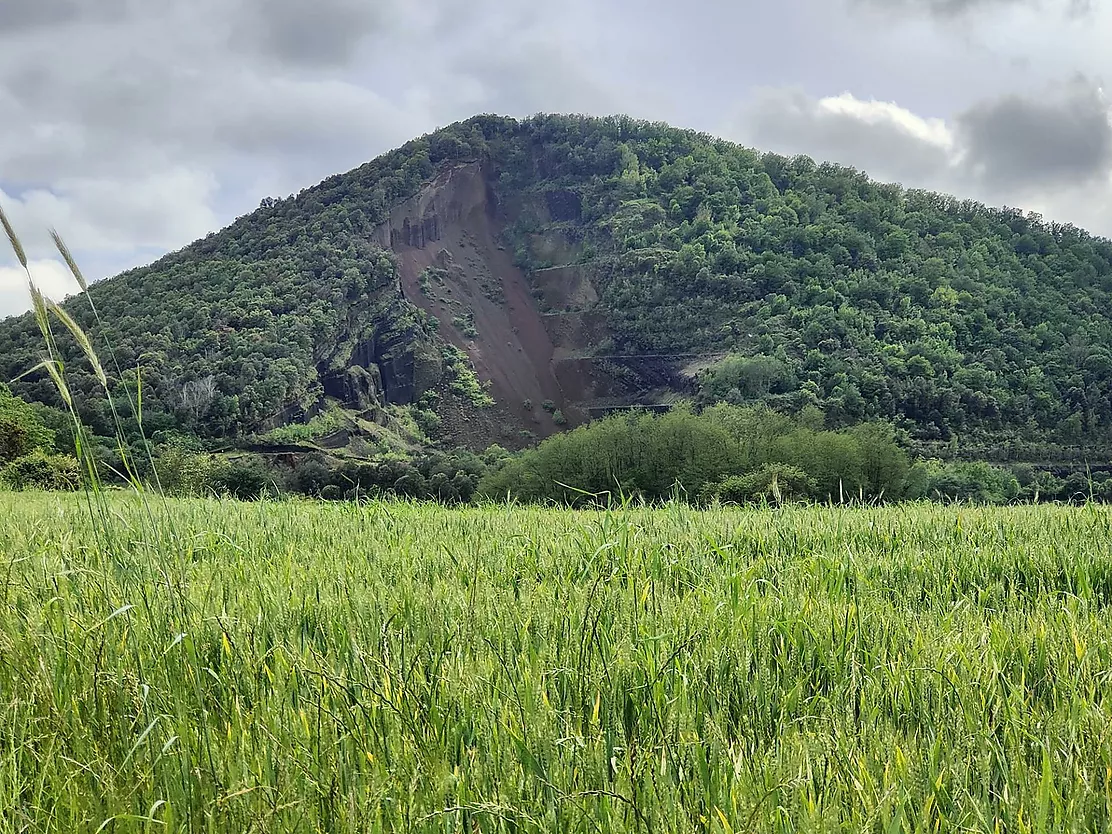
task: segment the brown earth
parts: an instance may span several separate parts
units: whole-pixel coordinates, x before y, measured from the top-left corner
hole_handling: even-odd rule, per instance
[[[441,432],[457,444],[480,448],[493,442],[515,449],[561,430],[542,406],[547,400],[562,411],[571,427],[607,409],[664,404],[692,386],[680,363],[665,357],[608,358],[610,334],[605,314],[599,309],[593,266],[574,263],[581,257],[580,244],[562,221],[574,219],[578,202],[574,194],[554,192],[501,205],[480,163],[446,168],[416,196],[395,207],[374,240],[397,255],[402,293],[409,302],[437,318],[440,337],[464,351],[496,404],[479,410],[455,395],[441,398]],[[554,225],[528,238],[534,259],[558,265],[524,275],[501,240],[508,223],[521,211]]]
[[[532,284],[539,298],[542,309],[547,313],[576,312],[591,309],[598,301],[598,295],[590,276],[590,267],[585,265],[571,265],[537,270],[532,273],[531,278]]]
[[[560,430],[540,406],[548,399],[559,409],[565,406],[563,393],[552,368],[554,348],[527,281],[500,240],[506,222],[479,163],[447,169],[415,197],[396,207],[377,234],[378,242],[396,252],[404,297],[439,320],[441,337],[467,353],[481,382],[488,383],[491,396],[498,402],[497,411],[540,438]],[[464,427],[452,427],[454,435]],[[504,425],[498,433],[505,438]]]
[[[558,313],[544,315],[544,323],[555,350],[554,359],[559,361],[571,358],[582,357],[593,348],[603,344],[610,334],[605,315],[598,312],[586,312]],[[565,395],[575,397],[565,390]]]

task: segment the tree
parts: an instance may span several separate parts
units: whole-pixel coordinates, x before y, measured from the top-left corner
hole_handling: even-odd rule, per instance
[[[98,345],[108,335],[125,369],[144,361],[144,416],[149,420],[191,416],[198,436],[232,439],[296,419],[351,367],[381,366],[401,401],[420,389],[417,359],[442,353],[430,316],[405,299],[399,266],[414,235],[436,234],[414,218],[406,240],[377,237],[393,208],[431,184],[441,169],[481,159],[506,220],[502,245],[529,269],[551,260],[591,262],[593,295],[576,300],[599,326],[579,328],[570,349],[580,356],[710,354],[727,357],[702,375],[697,404],[762,403],[775,410],[823,409],[829,429],[878,420],[900,424],[910,443],[938,445],[952,438],[1015,448],[1050,439],[1061,447],[1084,445],[1095,456],[1112,451],[1112,359],[1106,347],[1112,337],[1112,241],[1033,216],[871,181],[863,172],[802,157],[787,159],[657,123],[540,115],[523,121],[483,117],[453,125],[285,200],[271,201],[219,232],[144,267],[89,287],[101,321],[81,297],[63,305]],[[0,379],[15,379],[37,363],[40,336],[32,316],[0,321]],[[80,414],[98,434],[108,429],[96,377],[83,363],[69,363],[67,372]],[[451,389],[481,406],[487,398],[464,357],[449,353],[444,362]],[[60,405],[49,379],[40,373],[20,378],[14,390],[28,400]],[[627,390],[653,390],[662,382],[653,369],[631,370],[613,377]],[[68,333],[59,333],[59,346],[67,359],[78,351]]]
[[[216,380],[212,374],[199,379],[189,381],[183,384],[180,396],[181,407],[191,414],[193,418],[198,420],[204,416],[217,393]]]
[[[264,493],[272,480],[271,474],[257,458],[247,458],[228,462],[215,472],[212,478],[213,485],[216,491],[225,493],[240,500],[252,500],[260,498]]]
[[[48,450],[54,447],[54,434],[42,424],[31,405],[14,396],[6,385],[0,384],[0,467],[38,450]]]

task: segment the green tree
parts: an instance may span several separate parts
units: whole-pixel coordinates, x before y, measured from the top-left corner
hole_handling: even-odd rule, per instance
[[[42,424],[31,405],[14,396],[6,385],[0,384],[0,467],[39,450],[51,450],[54,445],[54,434]]]

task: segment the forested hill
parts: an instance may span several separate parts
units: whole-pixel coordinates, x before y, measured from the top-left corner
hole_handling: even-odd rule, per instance
[[[705,401],[766,402],[787,411],[818,404],[832,427],[877,417],[893,420],[924,440],[970,439],[1105,443],[1112,435],[1112,243],[1075,228],[1005,209],[875,182],[853,169],[762,153],[693,132],[621,118],[537,117],[523,122],[486,115],[446,128],[288,199],[265,202],[256,212],[151,266],[101,283],[91,289],[124,373],[143,367],[148,420],[214,437],[236,437],[311,417],[330,398],[354,409],[389,403],[446,412],[448,436],[492,406],[506,418],[491,422],[539,432],[534,396],[582,420],[595,404],[612,405],[673,383]],[[9,380],[36,363],[36,330],[27,317],[0,322],[0,375]],[[689,386],[693,365],[648,381],[645,369],[620,357],[698,354],[698,382]],[[17,385],[25,397],[51,399],[45,379]],[[98,330],[82,298],[67,305],[83,324]],[[472,370],[496,402],[490,407],[469,380]]]

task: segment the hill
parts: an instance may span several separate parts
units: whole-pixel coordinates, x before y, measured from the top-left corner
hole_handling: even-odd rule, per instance
[[[143,374],[145,424],[241,447],[326,448],[356,455],[428,444],[520,446],[613,409],[636,405],[663,409],[680,397],[745,404],[760,401],[789,412],[818,405],[832,428],[875,418],[892,420],[918,443],[997,451],[1010,446],[1105,448],[1112,432],[1112,242],[1036,216],[873,181],[853,169],[753,151],[706,135],[626,118],[542,116],[523,121],[485,115],[446,128],[284,200],[266,199],[257,211],[179,252],[91,287],[103,327],[80,297],[66,303],[72,315],[114,349],[124,376]],[[0,378],[12,379],[37,362],[37,332],[30,316],[0,321]],[[109,423],[76,354],[69,372],[92,427]],[[49,403],[55,398],[49,380],[30,377],[13,386],[24,397]]]

